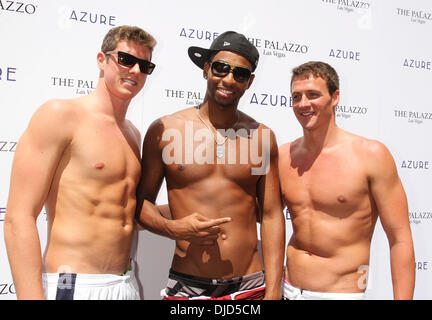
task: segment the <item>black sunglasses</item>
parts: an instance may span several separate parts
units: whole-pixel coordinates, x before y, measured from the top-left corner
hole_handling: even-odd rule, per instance
[[[110,51],[104,53],[107,55],[117,54],[118,58],[117,61],[120,65],[130,68],[134,66],[138,63],[139,65],[140,70],[142,73],[150,75],[153,71],[155,67],[155,64],[149,61],[142,59],[136,57],[128,53],[120,51]]]
[[[249,80],[252,74],[251,70],[248,69],[243,67],[236,66],[232,66],[229,64],[225,62],[219,61],[213,61],[211,64],[211,70],[213,74],[217,77],[224,77],[229,74],[230,71],[234,72],[233,73],[234,79],[238,82],[245,82]]]

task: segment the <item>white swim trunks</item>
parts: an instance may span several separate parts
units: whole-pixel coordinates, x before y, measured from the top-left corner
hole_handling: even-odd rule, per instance
[[[286,300],[365,300],[365,293],[337,293],[317,292],[300,289],[293,286],[287,281],[283,279],[283,298]]]
[[[134,272],[133,262],[131,262],[131,268],[122,275],[106,274],[85,274],[63,273],[43,273],[42,277],[45,299],[50,300],[140,300],[138,284]]]

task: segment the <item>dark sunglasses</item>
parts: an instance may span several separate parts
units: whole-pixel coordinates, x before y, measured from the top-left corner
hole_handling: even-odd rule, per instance
[[[142,59],[136,57],[132,55],[125,52],[119,51],[110,51],[104,53],[107,55],[117,54],[118,57],[117,62],[121,65],[130,68],[134,66],[138,63],[139,65],[140,70],[142,73],[150,75],[153,71],[155,67],[155,64],[149,61]]]
[[[252,74],[251,70],[248,69],[243,67],[236,66],[232,66],[229,64],[225,62],[219,61],[213,61],[211,64],[211,70],[213,74],[217,77],[224,77],[229,74],[230,71],[234,72],[233,73],[234,79],[238,82],[245,82],[249,80]]]

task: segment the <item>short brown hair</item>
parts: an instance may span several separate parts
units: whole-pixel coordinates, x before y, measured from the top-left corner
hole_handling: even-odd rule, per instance
[[[317,77],[318,76],[325,80],[327,85],[328,90],[331,96],[336,90],[339,90],[339,79],[338,75],[336,71],[333,67],[326,63],[318,61],[311,61],[301,65],[297,67],[292,70],[291,85],[292,88],[292,83],[295,78],[306,78],[312,75]]]
[[[156,44],[156,40],[148,33],[142,29],[138,27],[134,26],[129,26],[126,25],[122,26],[118,26],[111,29],[108,32],[105,36],[101,48],[102,52],[114,51],[120,41],[132,41],[137,43],[137,44],[145,46],[152,52]]]

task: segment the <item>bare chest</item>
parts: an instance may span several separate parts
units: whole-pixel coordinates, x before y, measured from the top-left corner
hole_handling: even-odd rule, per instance
[[[117,127],[110,124],[93,122],[89,122],[76,130],[72,143],[66,152],[63,158],[63,164],[68,172],[94,181],[111,182],[115,182],[126,178],[138,181],[140,173],[139,150],[138,144],[130,133],[121,130]]]
[[[304,211],[320,211],[341,217],[349,215],[366,206],[370,206],[369,191],[368,180],[363,168],[362,164],[353,157],[343,157],[339,156],[319,157],[304,168],[287,165],[280,166],[281,188],[283,197],[286,203],[293,213]]]
[[[239,185],[255,184],[268,162],[268,154],[257,140],[252,139],[251,137],[240,132],[233,132],[225,136],[219,135],[213,135],[209,130],[201,128],[195,130],[185,127],[183,132],[181,131],[170,132],[171,136],[165,135],[162,147],[162,160],[164,164],[168,183],[185,183],[189,184],[213,177],[222,178],[233,182]]]

